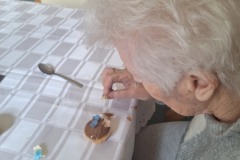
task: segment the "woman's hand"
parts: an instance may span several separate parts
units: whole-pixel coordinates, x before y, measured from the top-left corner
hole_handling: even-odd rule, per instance
[[[137,83],[134,79],[131,73],[126,69],[125,69],[105,68],[102,74],[102,83],[104,88],[103,93],[103,97],[105,97],[108,99],[113,99],[128,98],[132,98],[144,100],[147,100],[152,98],[149,94],[145,89],[141,83]],[[113,90],[113,84],[116,83],[122,83],[125,89]]]

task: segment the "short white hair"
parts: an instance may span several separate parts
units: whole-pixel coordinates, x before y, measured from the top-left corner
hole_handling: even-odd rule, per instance
[[[127,39],[137,32],[137,37],[135,41],[136,53],[134,53],[133,65],[139,77],[146,81],[154,83],[167,93],[171,93],[176,84],[186,72],[197,70],[205,70],[216,74],[223,85],[239,94],[240,95],[240,0],[88,0],[88,12],[92,17],[88,17],[90,28],[89,37],[90,41],[103,45],[113,45],[114,39]]]

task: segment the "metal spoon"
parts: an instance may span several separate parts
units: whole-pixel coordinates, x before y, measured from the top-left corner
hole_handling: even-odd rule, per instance
[[[57,73],[55,73],[55,70],[53,66],[49,64],[46,64],[40,63],[39,62],[38,67],[40,70],[41,71],[46,74],[49,75],[56,75],[64,79],[77,86],[81,88],[82,87],[84,86],[80,83],[64,75]]]

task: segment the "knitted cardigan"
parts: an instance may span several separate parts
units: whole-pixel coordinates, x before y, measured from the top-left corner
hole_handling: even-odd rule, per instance
[[[205,115],[206,124],[206,128],[199,134],[196,135],[190,139],[186,141],[181,143],[177,156],[176,160],[240,160],[240,119],[236,122],[232,124],[224,123],[217,121],[214,117],[209,115]]]

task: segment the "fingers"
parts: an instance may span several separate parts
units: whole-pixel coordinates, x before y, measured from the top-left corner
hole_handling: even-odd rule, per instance
[[[124,74],[123,70],[119,69],[110,68],[106,68],[106,70],[105,68],[102,74],[102,78],[103,92],[103,96],[107,96],[112,90],[112,88],[113,84],[117,82],[121,83],[125,83],[129,78],[129,75],[125,74]]]
[[[116,90],[112,91],[108,94],[108,98],[111,99],[120,99],[132,97],[133,99],[134,94],[134,90],[128,89],[125,89],[121,90]]]
[[[150,99],[152,98],[145,89],[141,83],[138,83],[134,81],[133,76],[125,69],[121,69],[107,68],[103,70],[102,74],[103,94],[103,98],[112,99],[132,98],[144,100]],[[124,87],[124,89],[121,89],[113,90],[113,84],[116,83],[122,83]]]
[[[108,95],[108,99],[115,99],[132,98],[142,100],[148,100],[153,98],[149,95],[149,93],[142,87],[138,87],[140,88],[134,88],[119,90],[111,91]]]
[[[104,96],[108,95],[111,90],[112,90],[112,86],[114,82],[113,81],[112,79],[114,78],[112,76],[115,71],[115,69],[111,68],[105,68],[102,73],[102,78],[101,76],[103,88],[103,96]]]

